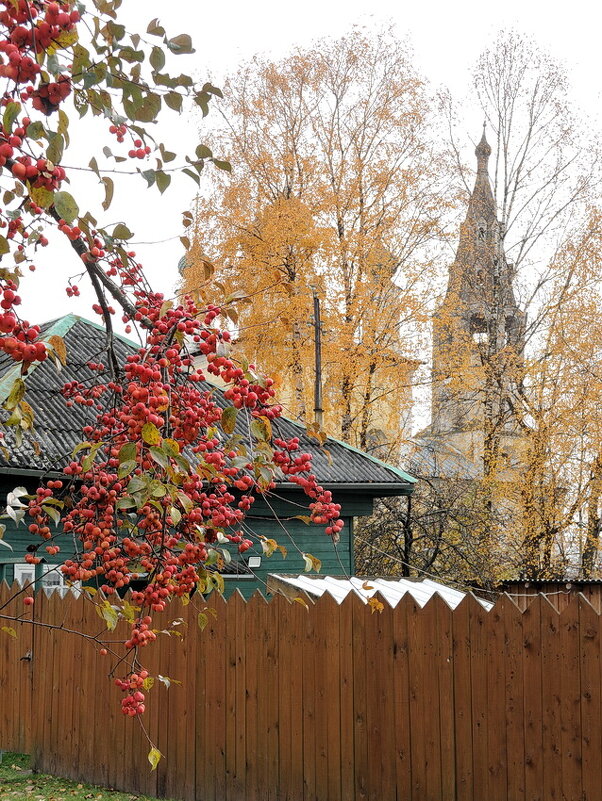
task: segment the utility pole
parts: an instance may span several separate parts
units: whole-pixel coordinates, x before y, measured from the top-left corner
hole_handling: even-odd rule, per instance
[[[320,301],[315,288],[316,287],[312,287],[313,299],[314,321],[314,341],[315,363],[314,402],[314,412],[315,422],[321,431],[323,424],[322,391],[321,343]]]

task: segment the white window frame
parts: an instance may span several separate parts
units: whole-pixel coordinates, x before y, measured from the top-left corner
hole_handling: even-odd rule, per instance
[[[35,583],[35,565],[26,563],[14,563],[14,580],[18,582],[21,587]],[[25,577],[31,575],[31,579]]]
[[[63,599],[71,591],[77,598],[80,594],[81,590],[81,582],[67,582],[65,577],[58,564],[41,563],[42,573],[40,581],[40,586],[47,591],[57,591]],[[49,572],[52,575],[48,576]]]

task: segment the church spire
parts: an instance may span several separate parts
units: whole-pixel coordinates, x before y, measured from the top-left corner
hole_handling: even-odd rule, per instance
[[[492,151],[490,146],[486,138],[486,121],[483,124],[483,130],[481,139],[475,149],[475,154],[477,157],[477,172],[479,173],[483,172],[488,173],[488,160]]]

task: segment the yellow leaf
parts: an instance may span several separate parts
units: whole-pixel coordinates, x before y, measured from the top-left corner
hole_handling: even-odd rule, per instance
[[[2,625],[1,630],[10,636],[16,639],[17,635],[15,629],[9,626],[3,626]]]
[[[368,600],[368,605],[370,606],[372,614],[376,612],[382,613],[384,606],[382,602],[377,599],[373,597]]]
[[[65,343],[62,337],[55,335],[51,335],[48,340],[49,344],[51,344],[61,363],[65,366],[67,361],[67,351]]]
[[[150,445],[157,445],[161,440],[161,436],[159,431],[153,423],[148,422],[143,425],[142,430],[142,438],[144,442]]]
[[[158,749],[153,746],[149,752],[148,756],[148,760],[151,766],[151,769],[154,770],[156,769],[159,762],[162,757],[162,755]]]

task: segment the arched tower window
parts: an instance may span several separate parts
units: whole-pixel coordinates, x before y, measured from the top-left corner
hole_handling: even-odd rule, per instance
[[[477,225],[477,239],[479,243],[485,243],[487,239],[487,224],[485,220],[481,218]]]
[[[487,342],[488,337],[488,327],[487,322],[484,316],[475,314],[470,317],[470,331],[473,341],[479,343]]]

